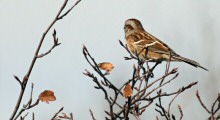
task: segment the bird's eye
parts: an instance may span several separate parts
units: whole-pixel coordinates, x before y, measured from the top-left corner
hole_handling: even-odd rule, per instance
[[[126,29],[130,28],[130,25],[126,25],[125,24],[124,29]]]

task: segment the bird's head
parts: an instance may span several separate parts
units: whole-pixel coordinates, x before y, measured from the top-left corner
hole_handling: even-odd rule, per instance
[[[144,30],[144,29],[140,21],[136,19],[132,18],[133,19],[129,19],[125,21],[124,29],[125,33],[127,33],[133,30],[145,31]]]

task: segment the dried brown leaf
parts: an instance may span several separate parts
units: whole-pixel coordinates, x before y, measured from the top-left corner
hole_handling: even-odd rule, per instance
[[[49,103],[49,101],[55,101],[56,99],[56,98],[53,91],[49,90],[46,90],[39,95],[39,99],[43,102]]]
[[[127,84],[125,88],[124,89],[124,97],[126,97],[127,98],[132,96],[133,92],[130,84]]]
[[[114,67],[112,63],[108,62],[101,62],[103,63],[99,63],[98,66],[101,70],[106,70],[104,71],[108,72],[112,71]]]

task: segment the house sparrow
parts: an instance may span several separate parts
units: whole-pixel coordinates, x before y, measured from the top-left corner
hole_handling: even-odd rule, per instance
[[[157,38],[145,31],[140,21],[136,19],[128,19],[125,23],[124,29],[125,33],[125,37],[127,45],[128,48],[131,53],[135,55],[142,61],[156,62],[169,61],[178,61],[185,62],[195,67],[199,67],[207,71],[209,71],[207,69],[203,67],[197,62],[183,57],[179,55],[166,44],[161,41]]]

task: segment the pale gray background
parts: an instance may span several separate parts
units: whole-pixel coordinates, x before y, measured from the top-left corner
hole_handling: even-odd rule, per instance
[[[220,43],[219,39],[220,23],[220,1],[216,0],[168,0],[170,1],[158,0],[119,0],[84,0],[66,17],[54,26],[57,30],[58,36],[62,44],[58,47],[49,55],[41,59],[37,60],[29,81],[25,97],[22,103],[26,103],[30,90],[31,83],[35,82],[34,93],[34,98],[38,98],[39,93],[46,89],[54,90],[58,100],[49,104],[41,103],[29,112],[35,112],[37,120],[49,119],[63,106],[66,113],[73,112],[75,120],[86,120],[91,119],[88,108],[92,109],[97,119],[101,120],[105,114],[103,111],[108,108],[107,103],[104,99],[103,93],[93,88],[94,83],[81,73],[86,69],[92,70],[84,58],[82,52],[82,45],[85,44],[95,58],[97,62],[108,61],[112,62],[115,68],[109,77],[111,81],[119,86],[131,77],[132,67],[135,61],[124,61],[123,57],[128,55],[118,42],[119,39],[125,42],[123,29],[124,21],[130,18],[138,18],[143,24],[145,29],[172,47],[175,51],[183,56],[190,58],[199,62],[210,70],[209,72],[192,67],[184,63],[172,63],[171,68],[178,67],[180,74],[176,81],[166,87],[166,91],[173,91],[182,86],[194,81],[199,81],[198,85],[180,95],[174,103],[172,107],[173,112],[177,111],[177,103],[182,106],[185,120],[200,119],[206,119],[208,115],[199,104],[195,95],[197,89],[199,90],[204,101],[210,107],[220,89],[219,85],[220,74],[219,76]],[[25,75],[30,64],[39,41],[42,34],[54,17],[61,5],[63,1],[59,0],[0,0],[0,92],[0,119],[4,120],[9,118],[16,103],[20,87],[13,77],[13,73],[21,78]],[[144,119],[154,119],[157,114],[154,110],[154,105],[141,117]],[[46,38],[41,53],[51,47],[53,40],[50,32]],[[165,64],[161,64],[155,71],[156,77],[161,76],[164,72]],[[69,7],[76,1],[70,1]],[[31,114],[29,114],[27,119],[31,119]],[[164,100],[165,105],[168,100]]]

